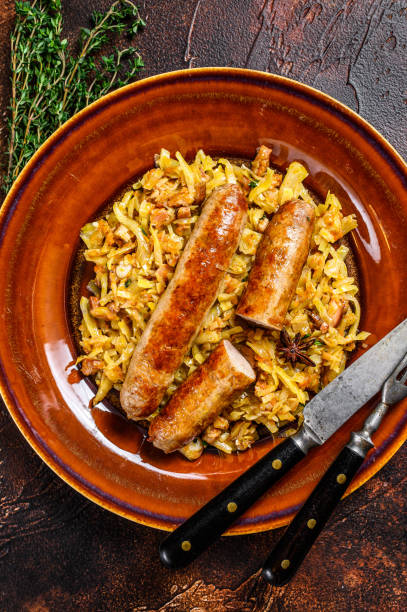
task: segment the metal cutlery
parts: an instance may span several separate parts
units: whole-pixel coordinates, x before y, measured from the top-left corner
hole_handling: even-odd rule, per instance
[[[267,581],[275,586],[281,586],[285,584],[293,577],[343,495],[350,482],[363,462],[369,450],[375,446],[370,436],[379,428],[385,414],[390,407],[407,397],[407,354],[402,360],[384,383],[381,394],[381,399],[374,409],[369,415],[360,431],[352,433],[349,442],[337,457],[295,517],[263,566],[262,575]]]
[[[312,447],[322,444],[365,403],[378,392],[407,350],[407,318],[401,323],[358,359],[312,399],[304,408],[304,422],[300,430],[292,437],[287,439],[269,452],[180,526],[163,541],[160,547],[160,559],[167,567],[182,567],[189,563],[205,550],[261,496],[303,458]]]

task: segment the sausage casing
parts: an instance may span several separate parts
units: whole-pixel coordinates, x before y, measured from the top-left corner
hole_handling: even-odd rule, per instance
[[[287,312],[309,252],[310,245],[315,219],[315,210],[312,205],[302,200],[293,200],[281,206],[268,225],[256,253],[256,257],[249,278],[248,285],[241,299],[236,312],[240,317],[251,323],[270,329],[282,330]]]
[[[138,419],[149,415],[156,410],[184,357],[190,347],[218,293],[220,284],[236,249],[247,217],[247,202],[239,186],[235,184],[226,184],[214,190],[205,203],[203,209],[177,265],[174,275],[158,303],[134,351],[121,392],[121,405],[129,418]]]
[[[255,380],[255,374],[250,364],[229,341],[223,341],[215,349],[204,363],[179,387],[163,410],[151,422],[149,430],[149,439],[157,447],[167,453],[173,452],[188,443],[198,435],[219,415],[223,408],[229,404],[236,392],[241,391]]]

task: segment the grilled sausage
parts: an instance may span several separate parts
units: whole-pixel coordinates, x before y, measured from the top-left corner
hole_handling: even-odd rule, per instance
[[[308,256],[315,218],[315,208],[310,204],[301,200],[293,200],[281,206],[268,225],[258,248],[254,264],[250,273],[248,285],[241,299],[236,312],[238,316],[250,323],[270,329],[281,330],[291,301],[300,277],[302,269]]]
[[[225,340],[219,344],[209,357],[178,389],[163,410],[151,422],[149,430],[149,440],[158,448],[167,453],[173,452],[187,444],[203,431],[220,413],[223,408],[228,405],[236,392],[242,390],[255,380],[255,374],[250,364],[229,341]]]
[[[134,351],[121,392],[121,404],[128,417],[135,420],[149,415],[157,408],[183,359],[199,330],[208,311],[216,299],[220,284],[236,249],[247,217],[247,202],[237,184],[226,184],[214,190],[207,200],[186,246],[180,258],[173,277],[164,293],[161,297]]]

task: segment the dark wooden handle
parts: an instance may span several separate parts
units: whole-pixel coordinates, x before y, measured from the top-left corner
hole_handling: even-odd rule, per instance
[[[263,566],[262,576],[270,583],[275,586],[281,586],[285,584],[293,577],[340,500],[353,477],[363,462],[364,457],[347,447],[344,447],[287,529],[282,537]]]
[[[188,564],[211,545],[217,538],[263,494],[305,456],[304,452],[289,438],[268,453],[179,527],[164,540],[160,547],[160,559],[168,567],[174,568],[184,566]]]

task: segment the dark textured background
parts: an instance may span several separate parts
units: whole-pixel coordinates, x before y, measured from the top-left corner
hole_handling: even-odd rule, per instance
[[[401,611],[407,609],[407,531],[406,512],[407,480],[407,447],[402,448],[378,475],[342,503],[291,584],[274,591],[257,576],[258,568],[282,530],[251,536],[223,539],[185,571],[172,572],[160,566],[156,549],[164,534],[119,518],[86,501],[55,476],[28,447],[4,408],[0,406],[0,610],[65,611],[84,610],[204,612],[329,611]],[[145,64],[144,76],[190,66],[225,65],[262,69],[297,79],[327,92],[360,113],[382,132],[403,156],[407,157],[406,127],[407,111],[407,2],[385,0],[327,0],[315,1],[243,0],[140,0],[140,10],[148,25],[138,39]],[[13,1],[0,0],[0,124],[3,128],[9,92],[8,39],[13,20]],[[81,25],[86,25],[92,9],[109,7],[110,0],[64,0],[65,32],[72,41]],[[4,129],[0,134],[0,145],[4,151]]]

